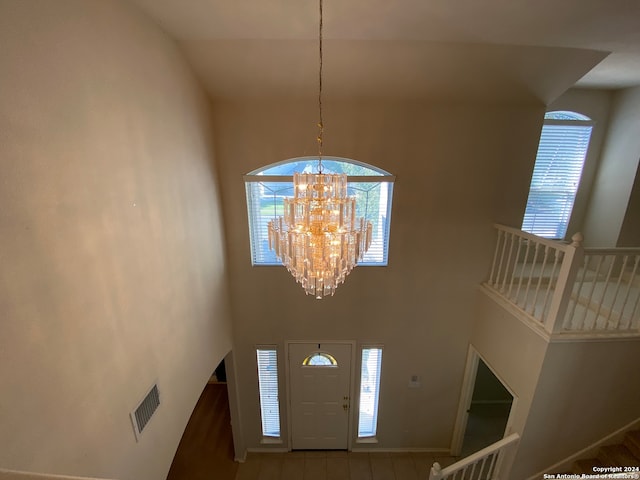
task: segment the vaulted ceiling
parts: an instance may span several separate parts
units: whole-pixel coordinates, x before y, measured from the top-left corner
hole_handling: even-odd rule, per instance
[[[538,100],[547,103],[571,86],[613,89],[640,85],[640,1],[626,0],[324,0],[324,59],[326,94],[332,96],[461,98],[496,101]],[[258,96],[308,96],[317,89],[318,51],[318,0],[130,0],[156,21],[178,42],[213,97]]]

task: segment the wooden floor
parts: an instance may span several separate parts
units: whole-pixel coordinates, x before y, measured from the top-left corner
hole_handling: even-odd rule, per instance
[[[170,469],[167,480],[234,480],[239,465],[233,460],[234,456],[227,390],[227,384],[215,383],[206,386],[193,412],[185,430]]]

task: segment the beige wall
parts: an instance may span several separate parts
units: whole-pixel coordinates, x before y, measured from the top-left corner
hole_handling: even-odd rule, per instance
[[[615,92],[612,103],[608,131],[585,219],[583,232],[588,246],[609,247],[616,246],[624,221],[640,159],[640,137],[637,132],[640,125],[640,86]],[[638,212],[634,208],[630,212]]]
[[[284,344],[286,340],[355,340],[361,345],[368,342],[384,343],[378,448],[449,448],[453,429],[474,313],[475,288],[486,274],[492,253],[493,231],[491,225],[496,220],[518,225],[523,213],[544,106],[436,105],[415,101],[372,101],[350,102],[329,98],[325,103],[325,154],[352,158],[375,165],[397,175],[394,194],[388,268],[357,267],[332,298],[317,300],[307,296],[283,267],[251,267],[243,174],[259,167],[288,158],[315,154],[317,104],[312,101],[220,101],[215,104],[216,134],[228,238],[234,323],[234,347],[239,399],[247,448],[260,448],[260,423],[254,345],[275,344],[281,348],[281,402],[284,433],[287,429]],[[420,375],[423,387],[409,390],[408,384],[412,374]]]
[[[512,407],[511,428],[507,433],[517,433],[522,435],[526,424],[547,349],[547,341],[494,299],[482,291],[477,293],[477,299],[475,315],[476,319],[471,339],[471,343],[483,359],[496,375],[514,395],[514,402]]]
[[[626,211],[618,240],[617,246],[622,247],[636,247],[640,246],[640,163],[639,163]]]
[[[535,396],[518,455],[518,460],[512,472],[512,478],[526,478],[581,450],[640,417],[640,365],[636,360],[640,344],[638,340],[628,341],[599,341],[572,343],[552,343],[548,348]]]
[[[211,372],[230,348],[231,338],[226,296],[225,261],[207,101],[174,43],[136,11],[117,1],[85,0],[35,1],[0,0],[0,277],[0,467],[19,470],[138,480],[164,479],[190,413]],[[128,415],[154,381],[158,382],[162,403],[137,444]]]

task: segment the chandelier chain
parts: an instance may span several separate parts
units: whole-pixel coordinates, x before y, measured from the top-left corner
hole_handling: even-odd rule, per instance
[[[323,50],[323,0],[319,0],[319,91],[318,95],[319,117],[319,121],[318,125],[319,131],[317,139],[318,143],[319,169],[319,173],[323,173],[322,161],[323,143],[323,132],[324,128],[322,110],[322,96]]]

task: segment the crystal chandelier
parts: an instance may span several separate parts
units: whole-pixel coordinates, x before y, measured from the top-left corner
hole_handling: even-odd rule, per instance
[[[336,289],[345,279],[370,246],[372,237],[372,223],[362,218],[356,218],[356,198],[347,194],[347,174],[323,173],[322,158],[323,129],[322,108],[322,71],[323,61],[322,41],[323,15],[322,0],[319,0],[319,83],[318,104],[319,108],[318,161],[318,173],[294,173],[293,179],[294,189],[294,198],[284,198],[284,215],[269,222],[268,227],[269,247],[302,287],[308,295],[313,295],[318,299],[334,294]]]

